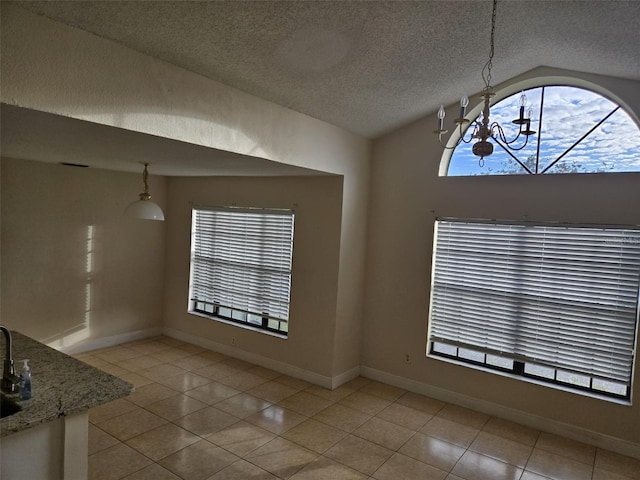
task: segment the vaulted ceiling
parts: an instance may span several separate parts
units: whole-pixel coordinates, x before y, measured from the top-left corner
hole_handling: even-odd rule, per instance
[[[362,135],[373,138],[436,110],[440,103],[454,103],[461,94],[482,90],[481,70],[488,57],[491,13],[491,0],[355,1],[225,1],[53,1],[7,2],[71,26],[82,29],[231,86]],[[500,0],[497,11],[495,56],[493,75],[496,84],[539,66],[546,66],[640,80],[640,2],[611,0]]]

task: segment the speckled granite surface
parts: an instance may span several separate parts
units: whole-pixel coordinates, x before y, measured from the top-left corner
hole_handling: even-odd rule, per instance
[[[19,401],[16,396],[3,395],[15,401],[22,407],[21,411],[0,420],[0,438],[56,419],[60,417],[82,412],[99,405],[125,396],[133,391],[133,385],[118,378],[95,368],[14,331],[12,335],[13,339],[13,356],[17,375],[22,367],[21,359],[29,358],[32,374],[32,399],[25,401]],[[5,345],[2,339],[0,349],[0,359],[4,359]]]

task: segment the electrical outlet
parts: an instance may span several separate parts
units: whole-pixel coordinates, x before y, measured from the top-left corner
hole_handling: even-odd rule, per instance
[[[411,356],[409,354],[405,354],[404,359],[404,363],[407,364],[411,364]]]
[[[236,346],[236,338],[234,337],[232,337],[231,341],[231,345],[234,346]]]

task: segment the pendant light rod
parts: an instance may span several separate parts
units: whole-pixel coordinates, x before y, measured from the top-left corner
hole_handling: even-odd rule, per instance
[[[143,177],[144,191],[144,192],[139,194],[140,198],[140,200],[150,200],[151,197],[149,193],[148,180],[148,163],[144,163]]]

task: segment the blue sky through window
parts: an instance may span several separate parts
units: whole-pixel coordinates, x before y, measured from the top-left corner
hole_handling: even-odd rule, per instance
[[[542,172],[570,147],[616,108],[617,104],[599,94],[582,88],[567,86],[541,86],[524,91],[527,97],[527,109],[532,108],[531,129],[538,132],[529,138],[527,146],[513,155],[535,171],[536,157],[538,161],[538,174]],[[640,130],[633,120],[623,109],[619,109],[544,173],[640,172]],[[461,144],[452,154],[448,172],[448,176],[528,174],[525,170],[493,140],[495,153],[485,159],[484,167],[479,167],[478,158],[471,151],[471,145]],[[491,122],[498,121],[504,128],[508,139],[513,138],[517,132],[517,126],[510,122],[518,116],[520,92],[496,103],[491,109]]]

